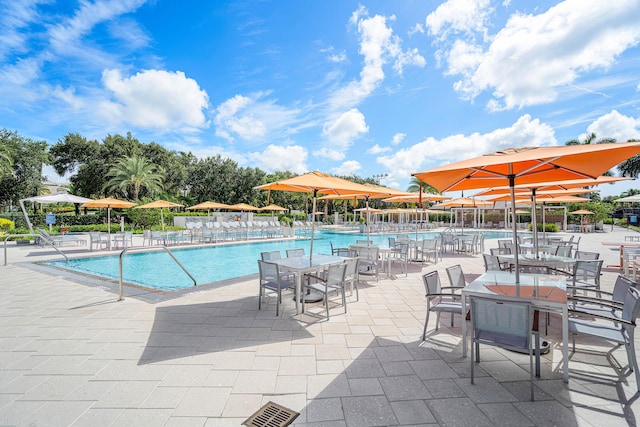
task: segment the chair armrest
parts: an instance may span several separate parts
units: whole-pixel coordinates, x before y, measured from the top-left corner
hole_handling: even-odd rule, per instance
[[[587,292],[591,292],[600,294],[604,294],[609,296],[613,296],[613,293],[611,292],[595,289],[586,288],[577,286],[568,285],[566,286],[567,290],[572,289],[581,290],[579,291]],[[589,298],[593,298],[591,297],[586,297]]]
[[[611,316],[602,315],[574,309],[569,309],[568,312],[587,316],[607,320],[618,323],[620,323],[636,327],[635,321],[632,322],[624,319],[618,318]]]
[[[567,299],[570,301],[580,302],[593,304],[614,309],[622,309],[624,304],[622,302],[610,301],[606,301],[600,300],[596,298],[574,297],[569,296]]]

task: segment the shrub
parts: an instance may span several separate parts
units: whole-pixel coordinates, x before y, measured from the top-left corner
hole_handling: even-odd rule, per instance
[[[15,228],[15,223],[12,221],[7,219],[1,218],[0,219],[0,232],[7,233],[8,233]]]
[[[544,227],[544,231],[547,232],[558,232],[559,228],[557,224],[553,223],[546,223]],[[537,231],[542,233],[543,229],[543,224],[541,223],[537,223]],[[532,228],[532,224],[529,224],[528,228],[531,232]]]

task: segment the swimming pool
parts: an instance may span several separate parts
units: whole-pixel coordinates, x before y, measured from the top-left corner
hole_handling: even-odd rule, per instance
[[[309,250],[309,238],[305,239],[270,241],[187,248],[170,248],[173,254],[193,276],[199,285],[254,275],[258,273],[257,261],[261,252],[279,250],[284,257],[287,249],[304,248],[307,254]],[[174,291],[193,287],[193,283],[180,267],[163,251],[140,253],[128,253],[123,258],[123,278],[125,282],[160,291]],[[43,264],[66,270],[114,280],[119,280],[119,254],[114,255],[43,262]],[[330,241],[335,247],[346,247],[359,239],[366,239],[366,234],[320,231],[315,234],[313,253],[331,253]],[[369,236],[374,244],[388,244],[388,238],[397,234],[379,234]],[[486,238],[509,238],[512,234],[508,232],[485,232]],[[440,233],[426,232],[420,234],[420,238],[434,238]]]

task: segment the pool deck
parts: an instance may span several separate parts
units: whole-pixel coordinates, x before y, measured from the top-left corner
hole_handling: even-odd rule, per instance
[[[576,354],[570,353],[569,384],[562,382],[560,320],[552,314],[548,339],[553,349],[542,359],[542,377],[535,380],[535,402],[529,401],[528,356],[484,347],[474,386],[469,383],[470,360],[461,356],[460,315],[452,328],[445,314],[438,331],[434,331],[435,316],[431,319],[427,342],[420,342],[426,306],[421,275],[436,268],[447,283],[446,267],[460,263],[469,280],[485,271],[481,255],[446,254],[439,264],[410,264],[407,278],[397,269],[393,278],[362,282],[359,301],[348,297],[348,313],[335,306],[326,322],[321,305],[308,306],[311,314],[295,316],[294,300],[285,297],[285,312],[277,319],[273,296],[259,312],[256,279],[197,291],[152,303],[131,293],[121,302],[111,288],[82,284],[62,275],[51,275],[27,267],[22,263],[60,258],[52,249],[10,245],[8,252],[9,265],[0,267],[0,425],[37,426],[237,426],[270,400],[300,413],[293,426],[350,426],[425,425],[458,426],[589,426],[638,425],[635,412],[640,410],[635,376],[628,372],[625,349],[615,350],[606,342],[578,337]],[[606,265],[618,264],[619,249],[601,242],[623,241],[625,235],[637,233],[608,226],[604,233],[581,234],[580,250],[598,251]],[[620,269],[604,267],[601,288],[610,290]],[[86,256],[86,248],[63,248],[72,256]],[[494,238],[486,241],[486,251],[498,245]]]

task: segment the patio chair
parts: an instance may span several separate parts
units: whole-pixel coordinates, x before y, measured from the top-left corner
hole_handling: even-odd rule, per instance
[[[356,295],[356,301],[359,301],[359,290],[358,292],[359,278],[358,272],[360,259],[356,257],[345,260],[346,267],[345,274],[345,287],[348,282],[350,285],[350,297],[353,293],[354,288],[355,289]]]
[[[457,264],[446,268],[447,275],[450,283],[451,287],[458,288],[463,288],[469,284],[466,282],[463,271],[461,265]]]
[[[286,280],[280,272],[278,264],[270,263],[262,260],[258,260],[259,270],[259,311],[261,308],[262,299],[266,290],[276,291],[277,295],[276,308],[276,316],[279,316],[279,308],[282,301],[282,289],[294,288],[296,283],[292,280]]]
[[[391,263],[398,262],[401,264],[402,268],[405,273],[405,276],[408,276],[409,251],[409,243],[396,243],[396,250],[392,250],[389,254],[389,259]]]
[[[574,257],[577,259],[590,260],[595,260],[599,259],[600,254],[596,252],[580,251],[576,250],[575,253]]]
[[[624,302],[624,299],[630,287],[636,288],[636,282],[630,280],[622,275],[618,275],[613,288],[613,292],[601,291],[597,291],[593,289],[583,288],[584,295],[571,295],[567,298],[571,304],[570,310],[577,310],[581,312],[587,312],[595,314],[604,315],[620,318]],[[590,294],[591,292],[600,294],[600,297]],[[571,286],[567,287],[570,291]]]
[[[428,323],[431,312],[435,312],[437,316],[435,330],[438,330],[440,317],[440,313],[444,312],[452,314],[452,319],[454,314],[458,314],[462,316],[466,311],[466,306],[464,310],[461,301],[455,299],[454,291],[462,288],[456,287],[442,287],[438,271],[433,271],[423,275],[423,282],[425,287],[427,303],[426,315],[422,338],[425,342]],[[450,292],[442,292],[447,289]]]
[[[297,248],[293,249],[287,249],[286,252],[286,256],[287,258],[296,257],[300,257],[305,255],[305,252],[303,248]]]
[[[556,250],[555,255],[566,257],[571,257],[572,255],[572,249],[573,249],[572,245],[568,244],[562,244],[557,246]]]
[[[113,235],[113,241],[114,247],[118,248],[121,247],[125,249],[132,246],[133,234],[132,232],[118,232]]]
[[[152,245],[151,235],[151,231],[149,230],[143,230],[143,246],[146,246],[147,242],[148,242],[149,245]]]
[[[377,282],[379,279],[379,271],[378,262],[379,252],[379,248],[375,247],[368,247],[364,248],[358,248],[357,252],[360,259],[358,275],[374,275]]]
[[[347,265],[346,263],[329,265],[325,274],[321,276],[315,275],[310,273],[306,274],[303,283],[303,289],[313,290],[323,294],[327,320],[330,318],[329,309],[329,301],[328,297],[331,292],[336,292],[341,294],[342,304],[344,307],[345,314],[347,311],[345,288],[345,278]],[[302,311],[305,312],[305,298],[302,298]]]
[[[438,239],[424,239],[416,248],[418,256],[423,265],[425,261],[433,259],[435,264],[439,263],[438,262],[438,256],[439,251],[438,246]]]
[[[536,364],[536,375],[539,371],[540,349],[539,335],[533,331],[533,320],[531,304],[527,302],[516,302],[497,298],[471,297],[471,384],[474,384],[474,364],[480,362],[480,344],[496,346],[505,349],[528,353],[530,361],[530,385],[531,400],[534,401],[534,355]],[[531,334],[534,334],[535,352],[532,348]]]
[[[485,268],[485,272],[488,271],[500,271],[504,270],[503,265],[501,264],[497,255],[494,255],[483,253],[483,257]]]
[[[106,249],[108,248],[108,236],[102,234],[98,232],[89,232],[90,240],[90,251],[93,251],[95,245],[97,250]]]
[[[591,317],[597,321],[583,319],[569,318],[569,330],[572,335],[572,350],[575,354],[575,338],[578,334],[594,336],[615,343],[617,347],[624,345],[627,353],[628,365],[630,371],[634,371],[638,390],[640,392],[640,373],[635,352],[634,337],[637,316],[640,309],[640,293],[636,288],[630,287],[625,295],[622,310],[620,317],[596,314],[585,311],[573,310],[572,313]]]
[[[264,261],[268,261],[276,259],[281,259],[281,252],[279,251],[269,251],[267,252],[261,252],[261,259]]]
[[[572,295],[575,295],[576,291],[587,288],[595,289],[598,295],[600,294],[600,279],[602,266],[604,261],[602,260],[586,260],[578,259],[574,265],[572,276],[572,281],[571,285]]]

